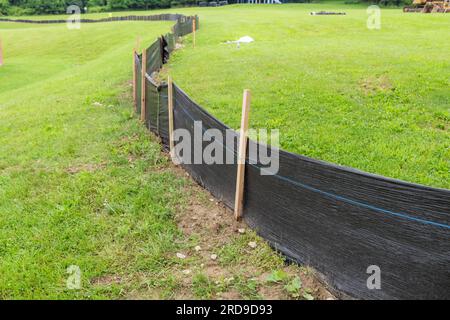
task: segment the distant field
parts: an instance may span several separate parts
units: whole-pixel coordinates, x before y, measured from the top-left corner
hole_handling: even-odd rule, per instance
[[[241,97],[243,88],[250,88],[253,92],[250,126],[266,128],[279,128],[281,132],[281,146],[289,151],[391,177],[438,187],[450,188],[450,61],[448,57],[450,42],[445,39],[450,27],[450,14],[407,14],[398,9],[381,9],[381,30],[368,30],[366,7],[325,3],[320,4],[268,6],[234,6],[200,11],[201,26],[195,51],[189,44],[171,60],[170,67],[175,79],[194,99],[224,122],[235,128],[239,127]],[[238,48],[223,43],[246,35],[252,36],[256,42]],[[347,16],[309,16],[310,11],[345,11]]]

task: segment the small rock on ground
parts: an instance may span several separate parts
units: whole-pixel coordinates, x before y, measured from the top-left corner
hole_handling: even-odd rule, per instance
[[[248,246],[249,244],[249,247],[253,248],[253,249],[257,247],[257,243],[255,242],[249,242]]]
[[[181,259],[185,259],[186,257],[187,256],[181,253],[178,253],[176,254],[177,258]]]

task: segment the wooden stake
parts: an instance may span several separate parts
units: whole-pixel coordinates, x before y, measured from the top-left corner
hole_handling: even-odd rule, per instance
[[[141,77],[142,77],[141,82],[141,121],[145,123],[146,119],[146,70],[147,55],[145,47],[142,54]]]
[[[242,215],[243,208],[244,186],[245,168],[245,164],[247,152],[248,130],[249,115],[251,95],[250,90],[244,90],[241,122],[240,137],[239,146],[238,161],[237,178],[236,183],[235,206],[234,211],[236,220],[240,220]]]
[[[137,77],[136,68],[136,56],[137,52],[135,47],[133,50],[133,60],[132,64],[133,70],[133,95],[134,109],[136,113],[137,111],[137,94],[136,81]]]
[[[3,66],[3,50],[1,37],[0,39],[0,67]]]
[[[171,158],[174,159],[174,139],[173,134],[174,128],[173,107],[173,85],[171,77],[169,75],[168,80],[168,106],[169,126],[169,134],[170,152]]]
[[[194,17],[192,22],[193,26],[193,46],[195,49],[196,43],[196,18]]]

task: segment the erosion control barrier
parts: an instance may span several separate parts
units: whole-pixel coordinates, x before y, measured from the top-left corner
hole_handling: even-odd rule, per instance
[[[315,267],[326,279],[327,283],[340,292],[356,298],[371,299],[450,299],[450,190],[433,188],[374,175],[279,150],[279,172],[275,175],[261,175],[266,168],[260,163],[247,159],[246,166],[243,219],[275,248],[294,261]],[[168,84],[159,83],[151,76],[169,56],[173,49],[177,34],[169,34],[158,39],[146,51],[147,61],[142,62],[141,56],[135,55],[137,72],[143,62],[147,67],[145,78],[145,100],[136,97],[138,114],[145,110],[144,120],[147,127],[161,138],[164,148],[169,149]],[[237,164],[188,164],[183,159],[179,159],[194,179],[230,208],[234,208]],[[194,137],[194,130],[218,129],[225,137],[228,127],[199,106],[177,85],[173,83],[173,129],[185,129]],[[220,145],[223,153],[236,160],[238,136],[236,132],[233,137]],[[178,21],[173,29],[181,36],[192,32],[192,16]],[[211,142],[203,142],[201,150],[196,150],[191,140],[191,155],[204,150]],[[248,145],[258,148],[263,146],[250,140]],[[141,108],[139,101],[145,101],[145,107]],[[379,281],[374,281],[374,277],[380,277]]]
[[[254,159],[247,159],[245,167],[245,184],[243,216],[247,223],[275,248],[294,261],[312,266],[323,274],[328,284],[351,297],[367,299],[450,299],[450,190],[427,187],[379,176],[305,157],[280,150],[278,157],[280,169],[276,175],[262,175],[266,170],[265,166]],[[207,129],[216,129],[224,135],[228,127],[203,109],[175,84],[170,98],[168,85],[157,81],[154,75],[168,59],[175,47],[177,39],[199,28],[198,17],[187,17],[176,14],[119,17],[95,20],[82,19],[82,22],[103,22],[129,20],[145,21],[172,20],[176,22],[171,32],[159,38],[141,54],[134,53],[134,92],[135,110],[149,129],[160,137],[164,147],[169,149],[169,97],[173,103],[173,129],[184,129],[191,133],[198,129],[205,134]],[[224,155],[235,160],[230,164],[182,164],[194,179],[230,208],[234,208],[236,183],[238,134],[234,133],[230,139],[219,145]],[[65,23],[65,20],[12,20],[16,22],[43,23]],[[191,140],[191,154],[202,151],[211,143],[203,142],[199,151],[194,148],[195,143]],[[250,140],[248,145],[258,149],[264,146]],[[373,282],[374,277],[379,277],[379,281]]]
[[[103,23],[107,22],[128,21],[176,21],[180,19],[185,19],[186,17],[181,14],[161,14],[157,15],[148,15],[138,16],[134,15],[115,17],[109,17],[97,19],[77,19],[78,22],[85,23]],[[14,22],[19,23],[42,24],[54,24],[67,23],[68,20],[73,22],[74,18],[64,19],[52,19],[44,20],[24,19],[20,19],[0,18],[0,22]]]

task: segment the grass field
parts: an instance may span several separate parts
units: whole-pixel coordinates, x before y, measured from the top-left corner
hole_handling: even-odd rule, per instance
[[[29,25],[0,23],[0,33],[5,49],[6,64],[0,71],[0,299],[13,298],[228,298],[292,297],[309,298],[326,296],[307,277],[311,271],[296,267],[285,267],[281,258],[252,233],[237,234],[230,215],[217,219],[224,212],[187,178],[172,167],[154,138],[148,134],[132,114],[131,89],[131,50],[139,34],[148,45],[157,36],[170,30],[171,22],[87,24],[79,30],[69,30],[63,25]],[[399,9],[382,10],[382,29],[369,31],[365,26],[367,15],[364,7],[327,4],[174,9],[167,11],[200,15],[201,29],[197,36],[197,47],[192,50],[190,35],[184,40],[185,48],[175,53],[169,67],[177,83],[197,101],[224,122],[236,128],[239,123],[242,88],[253,90],[251,126],[281,129],[282,147],[290,151],[392,177],[439,187],[450,188],[449,80],[450,64],[447,58],[450,45],[445,39],[450,23],[450,15],[403,14]],[[66,286],[69,265],[79,266],[82,272],[82,290],[69,290]],[[253,36],[256,41],[239,49],[222,43],[246,35]],[[312,10],[346,10],[347,16],[328,17],[308,16]],[[201,214],[212,220],[204,229],[190,219]],[[258,243],[257,249],[248,249],[250,240]],[[181,252],[187,255],[186,260],[175,257]],[[210,254],[218,254],[218,261],[211,261]],[[194,249],[198,244],[203,248],[199,253]],[[106,16],[96,13],[92,18]]]
[[[240,107],[243,88],[250,88],[253,92],[250,124],[256,128],[280,128],[281,147],[289,151],[386,176],[437,187],[450,188],[450,62],[446,54],[450,51],[450,42],[443,39],[450,29],[450,15],[436,14],[405,14],[399,9],[382,9],[381,14],[381,30],[370,30],[366,28],[367,15],[365,6],[351,6],[335,3],[269,6],[236,6],[200,12],[201,26],[195,51],[189,44],[171,60],[170,68],[176,82],[199,103],[228,125],[238,129],[240,122]],[[223,44],[226,40],[234,40],[246,35],[253,37],[256,42],[239,47]],[[347,16],[309,16],[310,11],[345,11]]]
[[[112,298],[132,299],[149,298],[255,298],[324,297],[323,289],[313,284],[309,269],[284,266],[283,260],[249,230],[244,234],[235,232],[238,227],[221,207],[210,201],[210,196],[196,187],[183,173],[177,172],[161,152],[158,142],[150,135],[133,115],[130,83],[132,51],[136,37],[140,34],[143,43],[150,43],[159,35],[170,30],[171,22],[132,23],[84,24],[80,30],[68,30],[65,25],[31,25],[0,23],[0,34],[5,50],[5,63],[0,72],[0,299],[89,299]],[[78,266],[81,272],[81,290],[70,290],[66,283],[75,273],[68,267]],[[273,273],[279,277],[276,283],[265,278]],[[249,248],[248,243],[254,241],[258,244],[256,249]],[[193,217],[201,218],[202,224],[195,223]],[[186,255],[185,259],[177,258],[177,252]],[[219,256],[213,261],[210,257],[211,253]],[[300,289],[299,278],[305,283]]]

